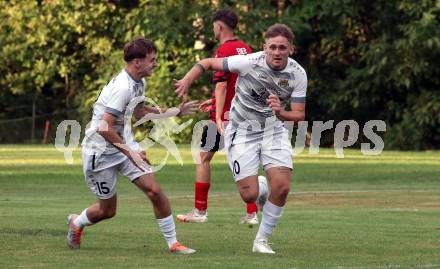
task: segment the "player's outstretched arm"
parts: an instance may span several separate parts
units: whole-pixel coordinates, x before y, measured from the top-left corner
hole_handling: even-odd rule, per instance
[[[184,102],[179,105],[179,107],[163,108],[156,108],[147,106],[142,104],[137,106],[134,110],[134,115],[137,120],[135,127],[142,124],[147,121],[151,120],[167,118],[175,116],[183,116],[195,114],[198,108],[199,104],[199,100],[194,100],[192,101]]]
[[[152,107],[145,105],[142,103],[143,104],[138,104],[135,108],[133,112],[134,117],[138,120],[148,114],[158,114],[162,113],[167,109],[165,108],[160,108]]]
[[[181,116],[192,115],[196,113],[198,109],[199,105],[199,101],[198,100],[194,100],[194,101],[183,102],[179,107],[179,111],[180,110],[177,116]]]
[[[178,80],[174,79],[174,85],[177,89],[175,91],[179,97],[181,97],[187,94],[190,86],[196,80],[206,71],[211,70],[220,71],[224,71],[223,62],[223,58],[207,58],[200,61],[193,66],[186,74],[182,79]]]

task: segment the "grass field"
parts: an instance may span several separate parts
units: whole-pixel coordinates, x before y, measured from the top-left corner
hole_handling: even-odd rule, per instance
[[[209,222],[205,224],[176,224],[179,241],[197,249],[198,253],[191,256],[176,256],[168,252],[149,203],[140,191],[122,177],[118,183],[118,212],[115,218],[87,228],[80,251],[70,251],[65,247],[66,217],[68,213],[80,211],[94,201],[94,196],[85,185],[82,172],[79,150],[75,150],[73,166],[64,162],[63,155],[51,146],[1,146],[0,148],[0,268],[291,268],[332,268],[336,269],[355,268],[440,268],[440,152],[385,152],[379,156],[364,156],[357,150],[345,151],[345,159],[337,159],[333,150],[322,150],[318,156],[305,154],[295,157],[295,169],[290,196],[282,219],[271,239],[273,249],[278,253],[273,256],[251,254],[252,241],[258,228],[250,228],[238,224],[239,217],[244,213],[245,207],[238,195],[223,154],[217,155],[213,162],[213,179],[209,201]],[[182,146],[183,167],[170,157],[167,165],[155,175],[169,197],[174,213],[184,212],[193,207],[194,168],[189,148]],[[154,163],[166,155],[160,147],[147,152]]]

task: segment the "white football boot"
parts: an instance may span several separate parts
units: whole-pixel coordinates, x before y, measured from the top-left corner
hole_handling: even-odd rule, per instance
[[[208,220],[208,215],[207,211],[203,212],[201,212],[197,209],[195,208],[186,214],[178,214],[176,217],[176,219],[180,222],[199,223],[206,223]]]
[[[253,225],[257,225],[259,222],[258,217],[256,212],[249,214],[248,213],[244,216],[240,218],[240,224],[246,224],[251,226]]]
[[[251,250],[255,253],[274,254],[276,253],[270,247],[267,239],[255,239],[253,245],[253,249]]]
[[[170,247],[170,251],[173,253],[178,254],[192,254],[196,252],[196,250],[189,248],[183,245],[178,242],[176,242]]]
[[[83,229],[78,227],[74,224],[74,220],[79,216],[76,214],[69,214],[67,218],[67,245],[70,249],[75,250],[79,249],[80,245],[81,237],[83,233]]]

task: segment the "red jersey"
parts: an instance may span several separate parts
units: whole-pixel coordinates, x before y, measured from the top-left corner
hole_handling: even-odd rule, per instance
[[[218,82],[222,82],[226,81],[227,83],[225,102],[222,113],[222,120],[225,121],[225,113],[229,111],[231,106],[231,103],[235,94],[235,89],[236,81],[238,76],[236,73],[220,72],[215,72],[213,75],[212,81],[215,85]],[[251,53],[252,49],[244,42],[238,39],[234,39],[225,41],[216,51],[215,57],[220,58],[227,57],[240,54],[243,55]],[[216,117],[215,104],[215,90],[212,95],[213,97],[213,108],[210,113],[210,120],[215,121]]]

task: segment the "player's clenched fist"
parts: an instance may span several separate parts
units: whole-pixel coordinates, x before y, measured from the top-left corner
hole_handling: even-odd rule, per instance
[[[271,94],[268,98],[267,101],[270,108],[271,108],[275,115],[278,115],[280,113],[281,109],[281,103],[279,97],[275,95]]]

